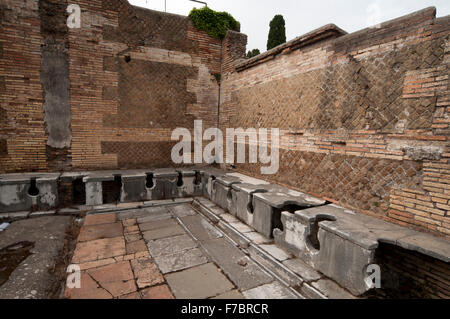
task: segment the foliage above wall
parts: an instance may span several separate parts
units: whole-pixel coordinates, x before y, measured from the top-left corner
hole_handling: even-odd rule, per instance
[[[229,13],[225,12],[217,12],[207,7],[199,9],[193,8],[189,15],[196,29],[205,31],[212,37],[221,39],[225,38],[226,34],[228,30],[240,31],[240,23],[232,17]]]

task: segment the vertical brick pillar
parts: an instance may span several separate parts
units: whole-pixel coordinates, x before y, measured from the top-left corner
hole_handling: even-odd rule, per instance
[[[243,34],[239,32],[229,30],[223,42],[222,47],[222,77],[226,74],[234,71],[234,63],[242,59],[245,59],[246,53],[247,35]]]
[[[229,30],[225,38],[222,43],[221,79],[220,96],[220,100],[218,124],[219,128],[225,133],[227,127],[230,127],[230,122],[235,110],[235,109],[231,103],[230,88],[228,79],[231,74],[235,72],[235,65],[246,58],[247,35],[234,31]],[[224,147],[226,144],[225,136],[224,135]],[[225,165],[220,165],[224,168],[225,168]]]

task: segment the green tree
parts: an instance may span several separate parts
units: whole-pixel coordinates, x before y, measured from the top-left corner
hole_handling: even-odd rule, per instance
[[[275,15],[271,22],[270,23],[270,29],[268,37],[267,46],[267,50],[269,50],[277,46],[286,42],[286,36],[285,21],[282,15]]]
[[[248,51],[247,56],[247,58],[251,58],[260,54],[260,50],[258,49],[255,49]]]

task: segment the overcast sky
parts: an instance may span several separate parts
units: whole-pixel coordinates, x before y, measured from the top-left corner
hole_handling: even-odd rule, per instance
[[[277,14],[282,14],[286,21],[286,35],[289,40],[329,23],[333,23],[348,32],[353,32],[375,24],[407,14],[434,5],[437,9],[437,17],[450,15],[450,0],[313,0],[309,1],[297,0],[201,0],[208,3],[209,8],[218,11],[226,11],[232,14],[241,24],[241,32],[248,34],[248,42],[247,49],[259,48],[262,52],[266,51],[266,46],[270,20]],[[199,8],[204,6],[187,0],[166,0],[167,12],[184,15],[188,15],[191,9],[195,7]],[[165,11],[165,0],[129,0],[130,4],[161,11]]]

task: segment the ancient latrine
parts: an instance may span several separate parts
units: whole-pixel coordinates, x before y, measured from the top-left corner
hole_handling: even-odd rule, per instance
[[[446,203],[448,190],[448,104],[449,18],[435,19],[435,10],[431,8],[417,13],[382,24],[379,29],[366,29],[349,35],[333,25],[323,27],[254,58],[237,64],[234,72],[224,72],[221,89],[221,124],[248,127],[280,127],[283,131],[279,172],[272,179],[369,214],[374,214],[399,224],[412,226],[449,236],[449,225],[445,215],[449,207]],[[256,165],[237,167],[242,171],[259,174]]]
[[[350,34],[333,25],[327,25],[253,58],[245,59],[246,35],[230,30],[222,41],[194,28],[189,18],[133,7],[124,0],[76,0],[69,3],[81,6],[81,28],[67,28],[67,0],[3,0],[0,6],[1,25],[0,42],[0,174],[0,211],[8,213],[33,209],[44,210],[75,205],[96,205],[191,196],[204,196],[310,264],[358,296],[366,292],[363,278],[352,279],[336,264],[343,261],[326,259],[335,252],[342,252],[341,260],[352,251],[358,257],[347,269],[361,270],[376,258],[392,269],[415,276],[429,285],[433,296],[449,296],[449,284],[448,243],[450,237],[449,88],[450,38],[449,17],[436,18],[436,8],[430,8]],[[275,175],[261,175],[259,164],[237,164],[231,168],[273,184],[249,183],[205,170],[157,171],[153,169],[171,167],[172,131],[179,126],[193,130],[195,120],[203,120],[203,127],[281,128],[280,169]],[[399,234],[409,234],[410,229],[435,235],[437,250],[420,250],[420,243],[398,245]],[[369,225],[376,230],[381,225],[388,235],[375,232],[367,241],[353,236],[343,239],[353,243],[352,249],[338,243],[343,233],[352,234]],[[410,261],[398,270],[397,258]],[[290,194],[286,186],[304,192]],[[115,170],[107,173],[86,173],[100,170]],[[356,212],[350,218],[344,211]],[[125,169],[140,169],[126,174]],[[297,235],[306,237],[294,242]],[[302,246],[307,237],[309,247]]]

